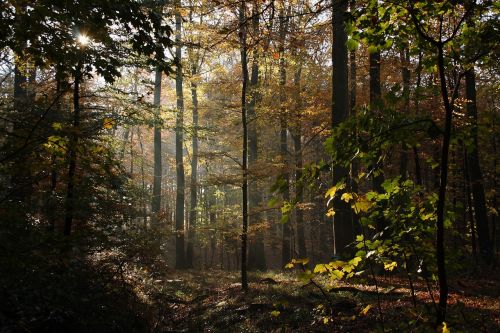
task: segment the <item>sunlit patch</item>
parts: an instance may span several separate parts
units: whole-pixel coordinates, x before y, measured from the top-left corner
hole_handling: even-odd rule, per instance
[[[84,45],[88,45],[90,41],[90,39],[87,35],[83,34],[79,34],[77,38],[79,44]]]

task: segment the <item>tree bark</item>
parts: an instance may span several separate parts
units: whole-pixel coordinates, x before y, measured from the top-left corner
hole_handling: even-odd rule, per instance
[[[253,58],[249,86],[250,100],[247,107],[248,133],[248,166],[250,170],[256,170],[256,163],[258,159],[258,144],[257,121],[257,117],[255,109],[259,94],[259,57],[258,48],[253,49]],[[249,239],[248,266],[248,270],[266,270],[266,261],[264,247],[264,235],[263,230],[259,229],[254,231],[254,237]],[[251,174],[249,185],[249,209],[253,212],[249,217],[249,226],[255,225],[261,221],[261,214],[257,212],[262,199],[261,193],[258,188],[258,178]],[[252,22],[253,36],[259,36],[259,21],[258,6],[255,2],[253,11]]]
[[[240,4],[239,13],[239,31],[240,49],[242,72],[241,108],[242,126],[243,133],[242,148],[242,171],[243,175],[242,186],[242,232],[241,236],[242,244],[241,249],[242,253],[241,260],[241,274],[242,290],[248,290],[247,265],[247,240],[248,218],[248,178],[247,169],[248,157],[247,153],[248,143],[247,112],[247,102],[246,104],[247,87],[249,79],[248,69],[247,50],[246,13],[245,15],[246,5],[246,1],[242,0]]]
[[[451,135],[453,110],[449,100],[448,90],[446,84],[444,58],[443,45],[441,42],[437,45],[438,51],[438,66],[440,81],[441,95],[443,100],[445,111],[445,126],[441,154],[440,177],[438,197],[437,207],[436,238],[436,257],[438,274],[439,290],[439,300],[437,318],[438,325],[445,320],[448,294],[448,288],[445,263],[444,240],[444,212],[446,200],[446,193],[448,177],[448,167],[449,151]]]
[[[403,86],[403,112],[407,115],[409,115],[410,109],[410,71],[409,67],[410,63],[410,59],[409,50],[406,44],[405,47],[400,51],[401,71],[402,80]],[[406,145],[404,145],[400,148],[402,149],[400,157],[400,171],[401,179],[406,180],[408,171],[408,151]]]
[[[333,66],[332,71],[332,128],[337,127],[348,118],[349,111],[348,80],[348,68],[347,35],[345,29],[348,4],[348,0],[334,1],[332,20],[333,34],[332,62]],[[347,246],[353,241],[354,237],[351,225],[352,225],[351,210],[348,204],[339,198],[333,199],[333,209],[335,212],[333,219],[334,241],[334,255],[345,251]],[[332,180],[334,185],[343,180],[348,182],[349,172],[348,168],[340,166],[333,167],[333,175]]]
[[[467,114],[470,118],[472,122],[471,139],[472,137],[472,149],[467,154],[469,173],[476,223],[478,239],[479,252],[482,259],[485,263],[491,263],[493,256],[492,245],[490,239],[488,219],[485,194],[482,171],[481,169],[478,148],[478,136],[477,117],[478,119],[476,100],[476,89],[474,68],[471,68],[465,73],[466,97],[467,102],[466,107]]]
[[[192,143],[191,175],[190,184],[190,205],[191,209],[189,217],[189,229],[187,249],[186,253],[187,265],[188,269],[194,267],[194,256],[193,249],[196,237],[197,211],[198,200],[197,196],[198,186],[198,116],[198,99],[197,84],[193,81],[191,84],[191,91],[193,107],[192,114],[192,124],[193,128]],[[197,68],[195,64],[192,69],[192,76],[194,77],[197,73]]]
[[[79,140],[80,112],[80,85],[82,65],[79,62],[75,71],[74,76],[73,103],[73,132],[70,139],[68,147],[68,174],[67,189],[65,205],[65,218],[63,234],[68,237],[71,234],[75,207],[75,189],[77,158],[77,147]]]
[[[159,221],[159,216],[161,204],[161,192],[162,176],[161,135],[161,127],[156,123],[160,121],[161,107],[161,89],[162,75],[161,71],[157,69],[155,75],[154,100],[154,104],[156,116],[154,131],[154,173],[152,194],[151,213],[152,211],[151,220],[152,224],[157,224]]]
[[[288,148],[286,116],[286,97],[285,93],[286,75],[286,65],[284,57],[284,50],[287,27],[288,20],[285,15],[283,5],[280,9],[279,16],[279,81],[280,123],[280,153],[283,165],[283,171],[281,176],[286,183],[286,186],[283,193],[283,201],[286,202],[290,201],[289,181],[288,162]],[[289,263],[292,256],[291,244],[291,227],[289,219],[285,221],[282,216],[282,222],[284,222],[282,226],[282,267]]]
[[[181,63],[182,55],[181,39],[182,19],[180,11],[181,9],[181,4],[180,0],[176,0],[177,9],[175,15],[175,54],[177,62],[176,71],[176,87],[177,109],[175,137],[176,157],[176,201],[175,218],[176,240],[176,268],[185,268],[184,230],[185,178],[183,156],[183,125],[184,109],[183,86],[183,76]]]
[[[295,111],[296,117],[292,135],[294,145],[295,173],[296,195],[297,204],[303,203],[304,199],[303,187],[300,181],[302,174],[303,163],[302,156],[302,139],[301,116],[302,107],[301,90],[301,82],[300,84],[302,69],[302,64],[299,62],[294,74],[295,98]],[[307,258],[307,251],[305,239],[304,220],[304,215],[303,211],[299,206],[296,211],[297,240],[298,254],[299,258]]]

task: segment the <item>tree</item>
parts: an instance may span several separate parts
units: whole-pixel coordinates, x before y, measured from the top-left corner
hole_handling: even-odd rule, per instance
[[[347,33],[345,29],[346,21],[346,16],[348,5],[348,1],[337,1],[332,8],[333,13],[332,16],[333,40],[332,51],[332,105],[332,128],[335,128],[347,119],[349,114],[348,81]],[[340,253],[344,252],[347,245],[351,243],[354,238],[351,226],[350,207],[346,202],[338,198],[333,201],[334,220],[334,253]],[[345,167],[336,166],[333,170],[333,184],[335,185],[343,181],[347,181],[349,176],[349,170]]]
[[[159,125],[161,113],[161,94],[162,72],[156,69],[154,87],[154,105],[156,108],[155,117],[156,115],[154,130],[154,174],[152,199],[151,208],[153,225],[159,221],[159,215],[161,206],[162,164],[162,151],[161,147],[162,143],[161,136],[161,125]]]
[[[239,20],[238,21],[239,27],[238,31],[239,37],[242,72],[241,105],[241,115],[243,135],[242,142],[242,198],[242,210],[241,257],[241,273],[242,289],[247,291],[248,287],[247,266],[247,254],[248,210],[248,152],[248,135],[247,112],[247,105],[246,101],[247,97],[247,88],[249,79],[247,53],[247,40],[246,17],[246,1],[242,0],[240,4],[238,15]]]
[[[182,9],[180,0],[176,0],[175,25],[175,41],[176,45],[175,50],[176,64],[176,77],[175,81],[176,85],[177,109],[175,132],[176,169],[176,200],[175,219],[176,241],[176,268],[185,268],[186,264],[185,260],[184,227],[185,184],[185,179],[183,155],[184,108],[183,85],[183,71],[181,63],[182,55],[181,35],[182,23],[181,9]]]
[[[472,130],[471,128],[472,140],[471,151],[466,154],[468,168],[468,172],[471,184],[471,192],[472,192],[478,237],[478,242],[481,258],[487,263],[491,263],[493,254],[491,245],[485,196],[483,182],[483,177],[479,159],[478,146],[478,129],[477,120],[478,118],[476,102],[476,88],[474,66],[465,72],[465,95],[467,102],[466,107],[467,115],[472,119]]]

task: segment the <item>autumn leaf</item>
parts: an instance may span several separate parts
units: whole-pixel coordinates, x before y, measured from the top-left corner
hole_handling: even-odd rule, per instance
[[[369,304],[360,311],[360,315],[367,315],[368,311],[372,308],[372,305]]]
[[[384,269],[388,271],[393,271],[397,266],[397,262],[393,261],[395,262],[388,263],[384,263]]]

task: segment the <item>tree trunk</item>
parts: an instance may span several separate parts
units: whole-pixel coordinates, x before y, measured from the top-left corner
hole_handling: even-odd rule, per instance
[[[161,138],[161,126],[157,124],[160,120],[161,108],[161,89],[162,73],[158,68],[155,75],[154,102],[156,117],[154,131],[154,167],[153,190],[151,208],[151,220],[152,224],[157,224],[159,221],[159,216],[161,205],[161,195],[162,173]]]
[[[239,13],[239,31],[240,49],[242,72],[241,112],[243,133],[242,148],[242,171],[243,175],[242,188],[242,233],[241,237],[242,243],[241,249],[242,253],[241,260],[241,272],[242,290],[248,290],[247,265],[247,240],[248,218],[248,195],[247,162],[248,133],[247,122],[247,107],[246,103],[247,87],[249,79],[248,69],[247,50],[246,13],[245,15],[246,1],[242,0],[240,4]]]
[[[295,172],[296,195],[296,199],[299,204],[304,202],[303,186],[300,182],[302,175],[303,162],[302,157],[302,139],[301,116],[302,107],[301,90],[301,84],[300,84],[302,68],[302,64],[300,62],[294,73],[295,97],[295,111],[296,115],[295,124],[292,136],[294,144]],[[307,258],[307,250],[305,241],[304,218],[303,210],[299,206],[296,210],[297,240],[298,254],[299,258]]]
[[[74,187],[75,188],[77,160],[77,146],[79,141],[80,111],[80,85],[82,65],[79,62],[75,71],[74,78],[73,101],[73,132],[70,139],[68,147],[68,171],[67,190],[65,206],[65,212],[64,235],[68,236],[71,234],[76,200]]]
[[[256,47],[253,52],[253,58],[249,86],[250,100],[247,107],[248,129],[248,147],[249,151],[248,160],[248,165],[250,170],[256,170],[255,165],[258,159],[258,145],[257,122],[257,117],[255,109],[259,94],[259,57],[258,50]],[[264,234],[262,229],[254,230],[254,237],[249,239],[248,260],[248,270],[266,270],[266,261],[264,247]],[[258,188],[258,181],[257,177],[251,175],[249,186],[249,209],[253,213],[249,215],[249,225],[251,226],[261,222],[261,215],[258,211],[262,198],[261,194]],[[254,4],[252,23],[254,36],[259,36],[259,24],[258,5]]]
[[[332,24],[333,30],[332,67],[332,128],[337,127],[348,118],[349,111],[348,80],[348,68],[347,35],[345,29],[348,4],[348,0],[336,1],[333,6]],[[352,225],[351,210],[348,204],[339,198],[333,199],[333,208],[335,212],[333,219],[334,241],[334,254],[344,252],[347,246],[353,241],[354,237],[351,225]],[[343,180],[348,182],[349,172],[348,168],[336,165],[333,169],[333,176],[332,180],[334,185]]]
[[[31,169],[30,156],[31,152],[28,152],[17,157],[14,161],[15,166],[12,171],[11,185],[13,189],[12,198],[15,202],[23,204],[29,209],[30,205],[32,188],[31,181]],[[32,107],[29,99],[28,86],[28,77],[19,68],[19,60],[16,60],[14,71],[14,109],[16,113],[16,119],[22,119],[29,122],[29,109]],[[17,122],[14,122],[13,132],[19,135],[26,135],[22,132],[28,132],[28,128],[18,128]]]
[[[409,116],[410,108],[410,71],[409,67],[410,63],[410,57],[409,50],[406,44],[405,47],[401,50],[400,54],[401,68],[401,73],[403,85],[403,113]],[[401,179],[406,180],[408,171],[408,151],[406,145],[404,145],[400,148],[402,149],[400,157],[400,171]]]
[[[189,229],[187,249],[186,256],[188,268],[193,268],[193,262],[194,258],[193,249],[196,235],[197,213],[197,209],[198,201],[197,197],[198,191],[198,121],[198,105],[197,84],[193,81],[191,84],[191,91],[193,107],[192,114],[192,124],[193,128],[192,143],[191,175],[190,184],[190,203],[191,211],[189,217]],[[198,73],[195,64],[192,69],[192,77]]]
[[[444,212],[446,200],[446,193],[448,177],[448,166],[449,150],[451,135],[453,110],[448,97],[448,90],[446,84],[443,45],[441,42],[437,47],[438,49],[438,67],[440,79],[441,95],[443,100],[445,111],[445,128],[443,136],[443,140],[441,154],[440,177],[438,197],[437,207],[436,238],[436,256],[440,294],[439,295],[439,306],[437,316],[437,323],[440,324],[445,320],[448,294],[448,288],[445,263],[444,240]]]
[[[279,15],[279,36],[280,40],[279,47],[279,90],[280,112],[280,153],[283,165],[283,171],[282,176],[286,184],[283,194],[283,201],[290,201],[288,164],[288,148],[287,135],[286,112],[286,108],[285,104],[286,100],[285,90],[286,78],[286,65],[284,57],[284,47],[287,30],[287,26],[288,20],[285,16],[284,12],[284,8],[281,8]],[[289,263],[292,255],[291,246],[291,227],[289,219],[284,220],[282,216],[282,222],[284,222],[282,226],[282,267]]]
[[[180,0],[176,0],[177,9],[175,15],[175,41],[176,45],[175,52],[176,59],[178,62],[176,68],[176,88],[177,106],[175,146],[176,148],[176,201],[175,218],[176,240],[176,268],[184,268],[186,264],[185,260],[184,237],[184,229],[185,179],[183,157],[183,122],[184,110],[183,87],[183,76],[181,62],[182,55],[181,38],[182,19],[180,11],[181,7]]]
[[[493,257],[492,245],[490,239],[488,219],[485,194],[483,182],[483,177],[479,159],[478,146],[478,135],[477,118],[478,118],[476,102],[476,89],[474,68],[467,70],[465,75],[466,93],[466,98],[467,102],[466,106],[467,114],[473,123],[471,134],[472,140],[471,151],[467,153],[468,164],[471,186],[476,223],[480,256],[484,262],[489,263],[492,261]]]

